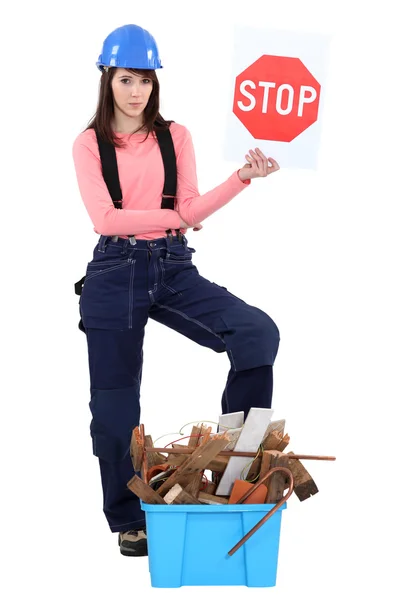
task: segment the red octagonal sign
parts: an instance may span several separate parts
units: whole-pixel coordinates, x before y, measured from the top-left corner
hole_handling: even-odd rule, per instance
[[[290,142],[317,120],[320,96],[320,85],[300,60],[296,58],[279,56],[263,55],[236,78],[233,111],[254,138],[262,140],[281,141]]]

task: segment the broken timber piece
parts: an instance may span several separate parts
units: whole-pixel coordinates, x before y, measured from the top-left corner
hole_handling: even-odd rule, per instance
[[[187,492],[192,496],[196,497],[197,499],[202,483],[203,475],[204,471],[203,470],[191,476],[191,479],[184,489]]]
[[[218,456],[211,461],[205,468],[212,471],[219,472],[223,472],[228,464],[229,457],[223,456]],[[187,458],[186,454],[177,455],[171,454],[168,457],[168,463],[172,465],[178,466],[183,464]],[[182,445],[173,443],[173,448],[186,448],[187,446]],[[226,435],[229,436],[228,432]],[[215,436],[211,438],[212,440]]]
[[[158,490],[158,494],[162,495],[169,491],[175,484],[180,482],[187,476],[199,471],[204,470],[213,458],[218,455],[221,450],[225,447],[229,440],[225,434],[221,434],[215,436],[207,442],[197,447],[182,465],[176,469],[174,473],[162,484]]]
[[[279,502],[283,497],[286,487],[288,487],[287,478],[284,473],[276,472],[268,479],[268,490],[265,502],[274,504]],[[282,467],[289,468],[289,457],[286,455],[278,451],[269,451],[270,455],[271,455],[270,470],[276,467]]]
[[[192,431],[189,439],[188,446],[190,448],[196,448],[199,443],[200,438],[203,433],[204,428],[202,424],[201,426],[194,426],[192,427]]]
[[[241,431],[242,431],[242,427],[238,427],[240,428],[235,428],[228,430],[226,430],[225,434],[229,437],[230,441],[227,445],[225,450],[227,451],[232,450],[235,448],[238,438],[239,439]]]
[[[201,438],[200,436],[200,443],[203,444],[207,442],[210,438],[212,430],[212,427],[207,427],[209,428],[206,428],[202,436]]]
[[[200,492],[198,498],[198,500],[205,504],[216,505],[221,505],[228,504],[229,500],[228,498],[224,498],[223,496],[217,496],[204,492]]]
[[[246,478],[247,480],[252,482],[259,474],[261,466],[262,454],[261,455],[259,451],[259,456],[256,456],[251,464],[248,472]]]
[[[289,458],[289,463],[288,467],[292,473],[294,481],[294,491],[301,502],[314,495],[319,491],[314,481],[311,476],[299,460],[290,460],[290,456],[294,454],[293,452],[288,452],[287,455]]]
[[[154,466],[163,464],[167,462],[167,458],[164,456],[156,452],[147,452],[148,468],[149,469]],[[151,435],[146,435],[145,438],[145,447],[154,447],[154,446]]]
[[[283,438],[282,433],[281,433],[277,431],[272,431],[264,440],[262,443],[263,450],[277,450],[279,445],[281,444]]]
[[[277,450],[283,452],[285,449],[289,444],[290,440],[290,436],[287,434],[285,434],[277,448]]]
[[[206,493],[210,495],[214,495],[216,490],[217,485],[213,482],[209,482],[203,492]]]
[[[285,419],[280,419],[282,420],[271,421],[265,433],[263,441],[264,441],[272,431],[276,431],[279,433],[284,434],[285,423]]]
[[[273,409],[265,409],[256,407],[252,407],[249,412],[238,440],[235,447],[235,451],[243,451],[256,452],[261,442],[272,417]],[[230,458],[216,491],[216,495],[230,495],[233,484],[236,479],[245,478],[249,470],[251,464],[247,457],[237,457],[235,456]]]
[[[271,466],[271,452],[268,451],[264,451],[262,457],[261,461],[261,465],[259,475],[259,479],[263,478],[272,467]],[[266,481],[264,485],[267,485]]]
[[[144,452],[144,447],[141,438],[139,426],[136,426],[132,432],[130,447],[130,455],[132,459],[133,466],[135,471],[139,472],[142,468]]]
[[[178,504],[182,505],[193,504],[201,504],[200,501],[185,490],[178,484],[175,484],[171,490],[165,495],[164,500],[167,504]]]
[[[154,504],[166,504],[163,498],[139,477],[136,474],[127,484],[128,488],[145,503]]]

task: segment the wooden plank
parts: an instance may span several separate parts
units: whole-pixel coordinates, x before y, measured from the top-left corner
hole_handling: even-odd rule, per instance
[[[252,407],[249,412],[241,433],[239,438],[236,444],[235,451],[251,451],[255,452],[259,446],[274,412],[273,409],[265,409],[256,407]],[[247,457],[236,457],[231,457],[219,483],[216,493],[218,495],[230,495],[232,489],[233,483],[236,479],[245,478],[249,470],[251,464]]]
[[[229,440],[225,434],[219,434],[204,444],[197,447],[182,465],[178,467],[168,480],[164,482],[158,490],[158,494],[162,495],[171,489],[175,483],[179,483],[186,476],[206,468],[210,461],[225,447]]]
[[[209,463],[206,467],[207,470],[218,472],[223,472],[228,464],[229,457],[223,456],[218,456]],[[179,466],[183,464],[187,458],[186,454],[177,455],[179,454],[169,454],[168,459],[168,464]],[[173,444],[173,448],[186,448],[186,446],[178,444]]]
[[[264,440],[262,443],[262,446],[264,450],[277,450],[279,445],[281,444],[283,438],[282,433],[281,433],[277,431],[272,431]]]
[[[254,459],[254,460],[251,464],[247,474],[246,476],[246,480],[252,482],[257,478],[260,471],[262,455],[261,455]]]
[[[179,484],[175,484],[164,497],[164,499],[165,503],[170,504],[171,504],[180,493],[183,489]]]
[[[264,451],[262,456],[260,470],[259,475],[259,479],[260,479],[265,476],[270,469],[271,468],[271,453],[268,451]],[[267,488],[269,483],[269,482],[268,479],[264,484]]]
[[[277,503],[283,497],[287,484],[286,477],[284,473],[275,472],[266,482],[268,491],[267,492],[266,503]],[[271,456],[270,468],[278,467],[279,466],[289,468],[289,457],[286,455],[278,451],[269,451]]]
[[[289,444],[290,440],[290,437],[287,433],[283,438],[281,442],[278,444],[277,449],[279,451],[283,452]]]
[[[244,421],[244,411],[238,411],[240,412],[228,413],[219,416],[218,432],[225,432],[229,429],[242,428]]]
[[[198,445],[201,433],[202,433],[202,426],[193,426],[192,428],[191,437],[189,438],[188,447],[190,448],[194,448]]]
[[[203,435],[200,439],[200,443],[203,444],[207,442],[210,438],[212,429],[211,425],[210,427],[206,428],[204,432],[203,431]]]
[[[149,469],[154,466],[157,465],[163,464],[167,462],[167,458],[164,456],[156,452],[147,452],[148,469]],[[154,446],[151,435],[146,435],[145,438],[145,447],[154,447]]]
[[[214,495],[216,490],[217,485],[213,482],[209,482],[206,487],[203,491],[204,492],[210,495]]]
[[[190,505],[194,504],[199,505],[202,503],[198,499],[189,493],[178,484],[177,484],[165,495],[164,499],[168,504],[181,505]]]
[[[285,419],[280,419],[282,420],[271,421],[265,433],[263,441],[265,440],[272,431],[277,431],[278,433],[282,433],[282,435],[284,434],[285,424]]]
[[[136,475],[127,483],[127,487],[137,496],[142,500],[147,503],[152,504],[166,504],[163,498],[139,477]]]
[[[140,430],[138,425],[132,432],[130,447],[130,454],[133,464],[134,470],[138,472],[141,471],[142,466],[143,462],[143,457],[144,453],[143,446],[140,435]]]
[[[227,445],[226,447],[226,451],[233,450],[235,450],[234,449],[239,438],[242,430],[242,427],[238,427],[240,428],[235,428],[228,430],[224,433],[228,436],[230,441]],[[211,434],[214,435],[216,434]]]
[[[197,499],[201,486],[202,486],[202,482],[204,470],[203,470],[191,476],[191,480],[185,487],[185,491],[189,493],[190,495],[196,497]]]
[[[204,492],[200,492],[198,498],[201,502],[201,503],[213,505],[219,505],[228,504],[229,500],[229,498],[225,498],[222,496],[217,496],[209,494]]]
[[[288,452],[287,455],[289,458],[289,463],[288,467],[292,473],[294,481],[294,490],[300,501],[303,501],[314,495],[319,491],[314,481],[309,473],[300,461],[295,459],[290,459],[290,456],[294,454],[293,452]]]

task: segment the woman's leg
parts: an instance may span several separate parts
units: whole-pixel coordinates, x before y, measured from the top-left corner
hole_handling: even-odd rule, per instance
[[[111,530],[115,532],[142,528],[145,524],[145,513],[141,510],[139,499],[127,487],[127,482],[135,475],[130,454],[130,442],[133,429],[140,423],[140,388],[142,372],[143,353],[142,349],[144,330],[147,314],[141,311],[139,320],[131,330],[114,330],[87,328],[86,332],[88,344],[91,400],[89,404],[92,415],[90,430],[93,442],[93,453],[99,460],[103,493],[103,510]]]
[[[196,267],[189,261],[183,262],[178,254],[175,261],[172,255],[167,264],[163,263],[164,290],[162,287],[149,312],[151,318],[172,328],[199,344],[210,348],[217,352],[227,352],[231,366],[222,400],[222,413],[244,411],[246,417],[251,407],[270,408],[272,403],[272,390],[273,384],[272,369],[278,350],[280,338],[278,328],[272,319],[263,311],[246,303],[232,294],[226,289],[200,276]]]

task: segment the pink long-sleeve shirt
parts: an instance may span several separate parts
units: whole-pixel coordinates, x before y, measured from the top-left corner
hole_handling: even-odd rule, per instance
[[[177,196],[174,210],[160,208],[164,179],[164,169],[160,150],[156,139],[151,135],[142,143],[147,134],[135,134],[129,138],[129,134],[118,133],[117,136],[127,142],[126,148],[116,148],[117,163],[123,200],[121,209],[115,209],[102,174],[101,164],[95,131],[91,128],[79,134],[73,144],[73,157],[79,189],[81,196],[97,234],[127,236],[132,234],[139,239],[153,239],[166,236],[166,229],[179,229],[181,218],[190,225],[197,224],[225,205],[250,184],[241,181],[236,171],[224,182],[203,195],[199,194],[194,150],[191,135],[184,126],[172,122],[170,129],[174,144],[177,162]],[[180,229],[184,234],[187,229]]]

